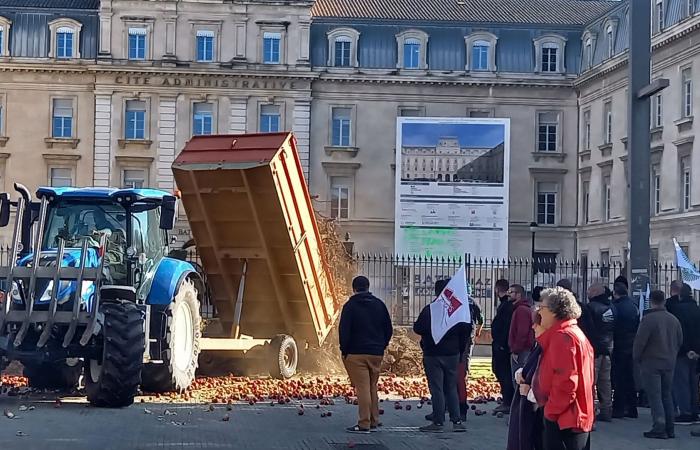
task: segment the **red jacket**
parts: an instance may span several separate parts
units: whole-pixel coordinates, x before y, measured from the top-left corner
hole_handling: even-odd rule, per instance
[[[594,389],[594,351],[575,320],[558,322],[537,338],[543,350],[538,370],[538,384],[546,399],[544,413],[546,419],[558,423],[560,429],[573,429],[587,432],[591,431],[595,418],[593,393]]]
[[[511,324],[509,331],[509,347],[512,354],[519,354],[523,352],[531,351],[535,341],[534,333],[532,326],[533,323],[532,310],[527,300],[519,300],[514,305],[514,309]]]

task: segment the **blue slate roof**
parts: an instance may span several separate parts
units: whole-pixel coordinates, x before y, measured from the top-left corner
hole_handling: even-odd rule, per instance
[[[625,0],[605,14],[602,15],[588,25],[585,30],[592,35],[597,37],[596,43],[593,54],[592,68],[600,64],[609,59],[605,28],[610,19],[617,20],[618,27],[615,39],[615,56],[626,51],[629,47],[629,23],[628,6],[629,0]],[[665,11],[664,24],[664,29],[668,28],[688,18],[687,11],[687,0],[664,0]],[[700,12],[700,0],[694,0],[694,12]]]
[[[49,23],[60,18],[67,18],[72,19],[82,24],[80,35],[80,53],[81,59],[95,59],[97,55],[99,32],[99,20],[98,16],[99,0],[0,0],[0,15],[12,22],[9,39],[10,55],[14,57],[43,58],[47,57],[49,53],[51,34],[49,28]]]

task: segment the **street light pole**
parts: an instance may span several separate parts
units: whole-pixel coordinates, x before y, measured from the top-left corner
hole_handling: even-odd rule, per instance
[[[531,234],[531,255],[533,267],[533,272],[534,274],[535,258],[535,245],[536,233],[538,226],[537,222],[532,221],[534,222],[531,222],[529,227]]]
[[[628,87],[629,92],[628,115],[628,153],[629,157],[628,176],[629,181],[628,240],[629,253],[628,278],[633,295],[638,296],[643,295],[649,282],[650,244],[650,161],[650,98],[668,85],[668,80],[658,80],[650,85],[651,51],[651,10],[648,0],[630,0],[629,16],[630,26],[629,70]]]

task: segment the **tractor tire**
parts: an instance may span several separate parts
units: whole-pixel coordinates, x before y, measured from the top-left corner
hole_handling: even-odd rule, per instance
[[[296,342],[293,337],[286,335],[277,335],[270,341],[270,350],[273,364],[270,371],[270,375],[275,378],[282,379],[290,379],[296,372],[299,360],[299,352]]]
[[[64,361],[50,363],[32,364],[29,363],[24,365],[23,374],[28,380],[29,387],[37,389],[69,391],[78,388],[79,383],[82,372],[82,365],[79,361],[75,364],[71,365]]]
[[[199,361],[201,330],[201,320],[197,290],[191,280],[184,280],[180,286],[174,299],[166,308],[163,313],[166,318],[159,314],[152,314],[151,327],[151,335],[159,340],[158,344],[161,349],[161,354],[159,359],[164,361],[160,364],[145,364],[143,373],[142,390],[156,393],[172,391],[182,392],[188,388],[194,380]]]
[[[127,301],[112,301],[101,305],[101,309],[104,316],[104,323],[102,335],[103,341],[103,354],[101,360],[85,360],[85,386],[88,400],[93,406],[114,408],[125,407],[132,404],[140,386],[143,363],[143,354],[145,346],[144,319],[144,313],[134,304]]]

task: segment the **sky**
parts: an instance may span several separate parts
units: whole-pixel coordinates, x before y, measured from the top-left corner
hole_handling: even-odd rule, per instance
[[[403,126],[403,133],[402,146],[435,146],[441,137],[458,137],[460,142],[460,147],[472,147],[491,148],[500,144],[504,141],[503,130],[503,125],[497,124],[450,124],[428,123],[405,123]]]

